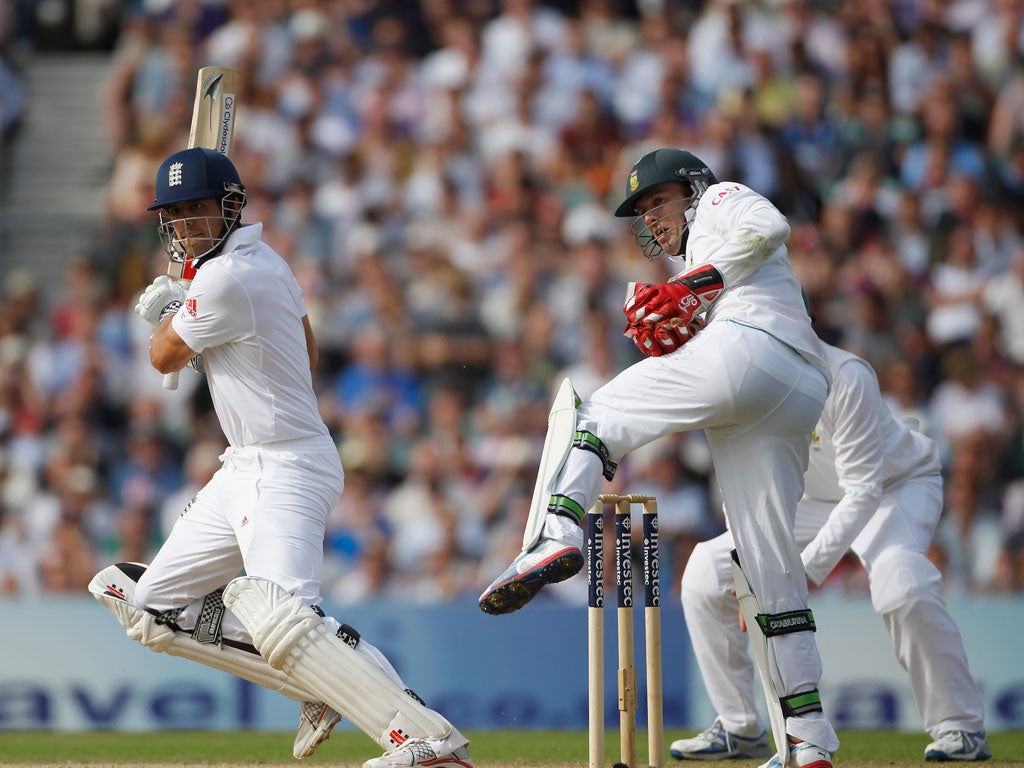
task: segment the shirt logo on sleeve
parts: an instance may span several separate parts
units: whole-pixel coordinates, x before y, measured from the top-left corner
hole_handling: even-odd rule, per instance
[[[193,318],[197,318],[197,300],[194,298],[187,298],[185,302],[185,308],[188,314]]]
[[[712,207],[720,204],[725,196],[732,192],[739,191],[741,186],[737,185],[720,190],[711,202]]]

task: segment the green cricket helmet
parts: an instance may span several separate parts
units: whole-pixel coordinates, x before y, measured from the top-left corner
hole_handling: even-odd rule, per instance
[[[657,185],[669,182],[683,182],[690,187],[691,205],[696,208],[696,203],[710,185],[717,183],[717,178],[705,163],[688,151],[672,148],[662,148],[642,156],[632,167],[627,178],[627,196],[614,212],[615,217],[625,217],[636,216],[635,204],[638,198]]]
[[[690,152],[673,148],[662,148],[644,155],[632,167],[627,179],[627,197],[614,212],[617,217],[635,217],[629,228],[643,254],[649,260],[657,259],[665,252],[652,226],[658,229],[662,238],[668,233],[674,241],[669,258],[682,259],[689,236],[689,227],[695,216],[698,203],[710,185],[717,183],[717,179],[708,166]],[[667,183],[681,183],[685,191],[681,197],[642,215],[638,215],[636,204],[639,198],[658,186]],[[668,204],[675,210],[685,208],[682,216],[665,218]]]

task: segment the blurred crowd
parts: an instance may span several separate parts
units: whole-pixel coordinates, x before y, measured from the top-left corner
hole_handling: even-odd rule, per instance
[[[132,312],[138,292],[167,267],[148,206],[158,162],[185,145],[198,66],[217,63],[241,71],[233,157],[249,193],[243,220],[264,222],[265,239],[290,262],[301,283],[322,356],[315,378],[323,415],[344,459],[347,487],[328,523],[323,595],[339,605],[387,596],[422,602],[473,599],[519,550],[553,391],[566,375],[583,397],[640,355],[622,334],[626,282],[666,280],[683,265],[644,259],[611,210],[623,194],[628,167],[658,145],[686,148],[708,163],[720,179],[740,181],[770,197],[791,220],[791,261],[811,300],[822,338],[861,354],[873,365],[893,409],[939,441],[945,463],[945,508],[933,551],[951,593],[1024,590],[1024,2],[1020,0],[582,0],[549,4],[538,0],[140,0],[126,8],[103,90],[111,159],[105,218],[94,241],[68,258],[60,300],[49,302],[29,272],[4,275],[0,326],[0,593],[77,592],[109,561],[147,561],[196,489],[216,470],[224,444],[201,376],[185,370],[177,392],[167,392],[147,361],[148,326]],[[609,489],[658,496],[666,588],[672,595],[692,545],[724,529],[704,437],[693,433],[663,439],[626,458]],[[823,588],[858,594],[866,588],[858,564],[847,559]],[[583,590],[569,582],[543,599],[581,601]]]

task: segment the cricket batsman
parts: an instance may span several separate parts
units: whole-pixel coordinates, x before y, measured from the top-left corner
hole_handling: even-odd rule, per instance
[[[167,251],[191,260],[198,271],[188,288],[162,275],[143,292],[135,310],[154,326],[150,351],[152,366],[165,375],[189,365],[205,373],[217,416],[229,444],[219,470],[189,503],[151,563],[110,565],[94,577],[89,590],[116,615],[132,639],[153,650],[191,659],[278,691],[302,704],[293,753],[298,759],[312,755],[344,714],[385,752],[364,762],[364,768],[470,768],[466,737],[409,690],[388,660],[354,628],[322,612],[320,590],[325,522],[344,486],[340,455],[318,411],[311,379],[318,354],[300,288],[286,262],[261,240],[262,224],[240,222],[246,192],[232,161],[218,151],[196,147],[172,154],[159,166],[152,210],[159,211],[159,233]]]

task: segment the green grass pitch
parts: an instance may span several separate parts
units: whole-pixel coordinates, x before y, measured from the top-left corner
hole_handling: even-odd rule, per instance
[[[145,733],[103,732],[80,733],[0,732],[0,765],[69,768],[91,766],[143,768],[147,766],[203,766],[207,768],[237,768],[255,766],[329,765],[338,768],[359,768],[363,761],[378,753],[370,740],[352,729],[339,729],[315,756],[299,763],[291,757],[292,733],[246,732],[167,732]],[[581,768],[587,764],[587,732],[530,731],[468,731],[474,763],[477,768]],[[887,766],[924,765],[923,750],[929,739],[923,734],[883,732],[840,732],[843,745],[836,757],[836,768],[882,768]],[[989,735],[995,757],[985,766],[1024,766],[1024,732],[1000,732]],[[610,728],[606,735],[607,766],[618,759],[618,734]],[[646,740],[643,732],[637,734],[638,761],[645,766]],[[729,761],[736,768],[755,768],[759,761]],[[693,732],[666,732],[666,744]],[[666,756],[666,766],[684,765]]]

